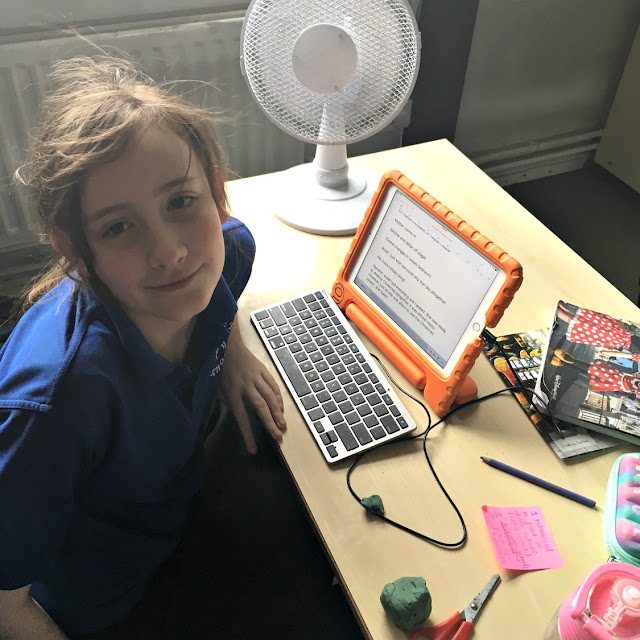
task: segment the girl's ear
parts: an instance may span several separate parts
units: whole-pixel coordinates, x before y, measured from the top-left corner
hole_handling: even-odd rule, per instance
[[[225,204],[226,203],[225,192],[225,184],[223,172],[221,171],[219,167],[215,167],[213,177],[214,193],[212,194],[216,203],[221,222],[223,224],[228,221],[229,217],[230,217]]]
[[[49,239],[54,249],[65,258],[69,263],[77,269],[78,273],[83,279],[87,279],[89,274],[83,259],[79,258],[73,247],[72,241],[67,233],[58,227],[55,227],[53,231],[49,235]]]

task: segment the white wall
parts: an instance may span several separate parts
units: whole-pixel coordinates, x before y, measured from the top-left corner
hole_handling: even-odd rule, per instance
[[[520,173],[533,169],[529,174],[518,176],[516,170],[506,182],[537,177],[536,163],[525,160],[532,154],[542,158],[538,173],[557,173],[558,163],[569,162],[565,167],[591,159],[612,103],[640,18],[640,2],[636,0],[480,0],[472,42],[455,136],[455,145],[486,169],[507,171],[514,162],[525,168]],[[585,134],[572,141],[573,134]],[[587,150],[581,154],[575,152],[581,148]]]

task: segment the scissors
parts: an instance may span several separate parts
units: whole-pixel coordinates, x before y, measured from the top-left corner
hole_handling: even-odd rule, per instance
[[[449,618],[443,622],[437,625],[418,629],[411,634],[408,640],[415,640],[418,638],[429,638],[432,640],[466,640],[474,626],[474,620],[501,580],[499,575],[495,573],[476,596],[462,612],[457,611]]]

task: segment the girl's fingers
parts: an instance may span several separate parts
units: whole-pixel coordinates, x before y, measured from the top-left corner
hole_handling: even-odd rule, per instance
[[[241,397],[237,400],[232,402],[231,405],[232,412],[240,430],[247,451],[251,454],[257,454],[257,446],[252,431],[249,417]]]

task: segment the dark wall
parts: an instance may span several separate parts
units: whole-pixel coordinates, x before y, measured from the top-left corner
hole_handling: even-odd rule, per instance
[[[446,138],[453,142],[476,17],[479,0],[424,0],[418,25],[421,33],[422,43],[421,65],[412,97],[413,102],[411,123],[405,130],[403,136],[403,146],[441,138]]]

